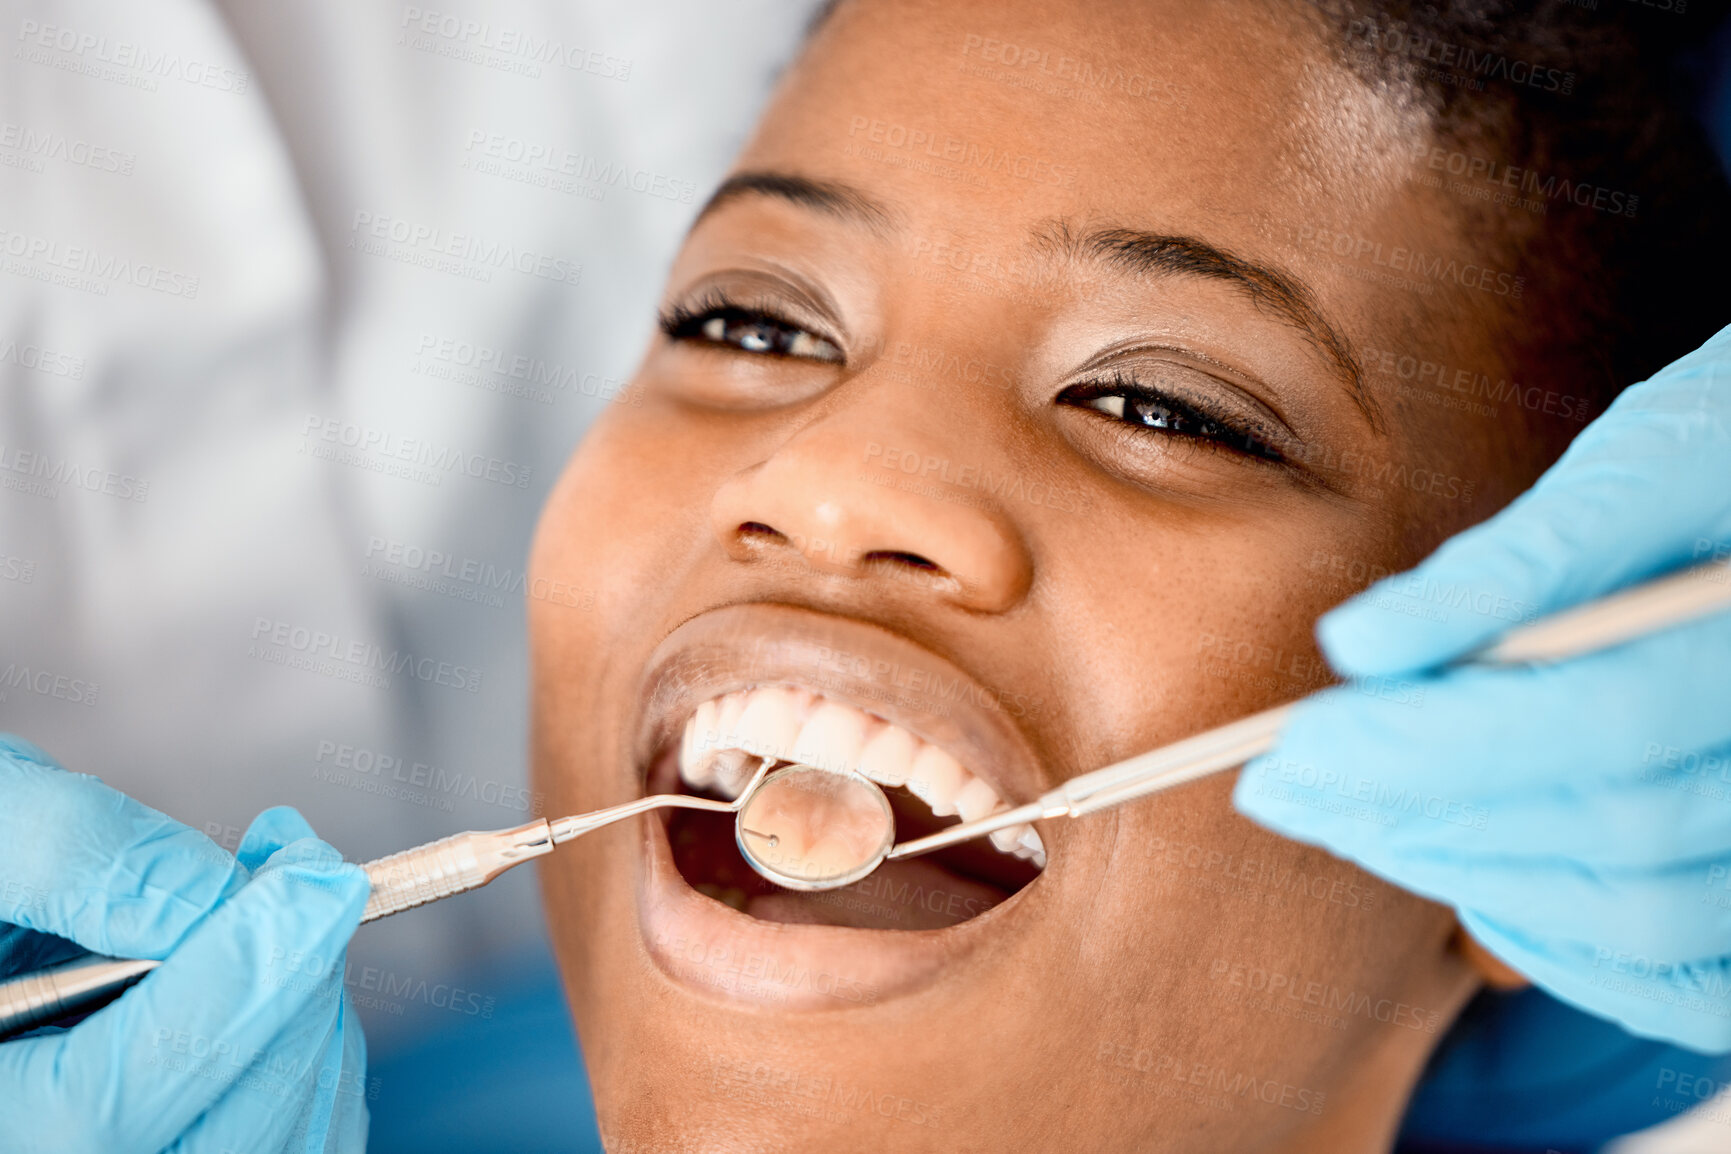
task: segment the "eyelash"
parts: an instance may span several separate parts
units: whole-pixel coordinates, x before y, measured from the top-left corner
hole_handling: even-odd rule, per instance
[[[840,364],[844,358],[841,350],[834,342],[813,332],[807,327],[769,310],[741,306],[724,294],[711,290],[690,304],[675,304],[664,311],[659,320],[661,330],[668,339],[727,347],[752,355],[782,357]]]
[[[1065,390],[1064,398],[1112,418],[1138,432],[1152,433],[1156,430],[1261,460],[1282,464],[1285,455],[1242,425],[1157,389],[1151,388],[1118,369],[1104,378]],[[727,347],[752,355],[803,359],[840,364],[844,358],[837,344],[772,311],[742,306],[721,292],[711,289],[693,302],[672,305],[659,316],[659,328],[668,339]],[[1109,398],[1121,399],[1117,413],[1093,403]],[[801,338],[813,345],[827,346],[834,355],[823,355],[821,348],[801,348]],[[755,348],[746,343],[755,339],[761,344]]]
[[[1104,378],[1067,389],[1064,394],[1073,402],[1101,413],[1139,432],[1161,430],[1164,435],[1174,435],[1273,463],[1284,463],[1285,457],[1279,450],[1236,421],[1208,411],[1190,402],[1144,384],[1119,369]],[[1118,399],[1117,411],[1093,403],[1104,399]]]

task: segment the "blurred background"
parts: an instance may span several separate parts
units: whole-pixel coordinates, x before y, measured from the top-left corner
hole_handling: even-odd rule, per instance
[[[584,613],[584,592],[529,589],[523,569],[536,513],[570,451],[602,406],[632,402],[624,385],[649,335],[662,276],[682,233],[730,161],[802,30],[814,0],[434,0],[427,5],[275,0],[4,2],[0,67],[0,724],[232,848],[256,812],[292,804],[352,860],[369,859],[462,829],[513,826],[541,813],[525,769],[524,595],[553,596]],[[518,870],[488,890],[369,927],[351,946],[348,983],[370,1038],[374,1152],[599,1150],[576,1045],[560,999],[531,871]],[[1623,1154],[1731,1151],[1731,1107],[1721,1104],[1616,1148]],[[1504,1113],[1532,1110],[1534,1098],[1517,1094]]]

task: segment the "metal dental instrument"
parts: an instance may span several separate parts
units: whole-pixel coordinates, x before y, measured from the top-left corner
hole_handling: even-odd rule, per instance
[[[486,885],[510,868],[551,852],[559,844],[629,817],[660,808],[687,808],[734,814],[742,809],[769,774],[771,762],[763,761],[735,800],[725,801],[675,794],[653,795],[594,812],[552,820],[540,819],[512,829],[464,832],[363,864],[373,888],[361,919],[362,924]],[[0,1040],[103,1005],[161,964],[158,960],[119,959],[94,954],[0,983]]]
[[[796,764],[777,769],[747,796],[736,823],[736,841],[743,856],[758,873],[781,887],[801,891],[827,890],[849,885],[872,873],[890,853],[894,839],[894,818],[887,798],[879,786],[860,774]]]
[[[776,885],[807,892],[838,888],[865,878],[885,861],[916,857],[1018,824],[1064,817],[1078,817],[1172,788],[1239,765],[1270,750],[1294,705],[1287,703],[1069,780],[1031,803],[951,826],[926,837],[892,846],[894,826],[887,799],[879,787],[857,773],[763,760],[735,800],[722,801],[685,795],[653,795],[602,810],[498,831],[462,833],[364,865],[374,889],[362,918],[363,923],[482,886],[508,869],[594,829],[658,808],[686,808],[736,814],[736,841],[748,864]],[[1559,660],[1596,651],[1731,607],[1731,560],[1692,567],[1512,630],[1459,663],[1495,666]],[[0,983],[0,1038],[98,1007],[161,963],[88,957]]]
[[[1271,750],[1296,702],[1269,709],[1069,780],[1031,803],[954,825],[923,838],[899,844],[887,856],[887,861],[915,857],[1020,824],[1063,817],[1078,817],[1163,791],[1242,764]],[[1501,666],[1552,661],[1580,656],[1731,608],[1731,559],[1697,565],[1549,616],[1511,631],[1454,664]]]

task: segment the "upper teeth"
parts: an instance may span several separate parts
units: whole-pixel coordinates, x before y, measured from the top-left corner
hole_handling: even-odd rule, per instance
[[[736,692],[703,702],[686,722],[679,755],[680,777],[693,788],[715,788],[733,798],[749,779],[751,758],[791,761],[838,771],[852,770],[885,787],[904,786],[939,816],[959,815],[965,822],[1009,807],[990,784],[966,770],[949,753],[876,716],[795,687],[765,686]],[[1040,837],[1030,824],[1022,824],[989,834],[994,847],[1044,867],[1046,857]]]

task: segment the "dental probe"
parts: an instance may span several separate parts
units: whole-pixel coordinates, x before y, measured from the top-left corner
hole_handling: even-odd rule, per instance
[[[372,890],[360,920],[362,924],[483,886],[515,866],[551,852],[556,846],[604,826],[654,809],[674,807],[736,813],[748,800],[772,764],[764,760],[736,799],[727,801],[672,794],[652,795],[590,813],[535,821],[510,829],[460,833],[363,864]],[[131,960],[92,955],[0,982],[0,1040],[103,1005],[163,963],[148,959]]]
[[[1287,703],[1074,778],[1030,803],[958,824],[890,849],[885,860],[912,858],[1021,824],[1064,817],[1074,818],[1157,793],[1242,764],[1271,750],[1296,703]],[[1495,667],[1560,660],[1580,656],[1731,608],[1731,559],[1697,565],[1520,626],[1452,664]]]

